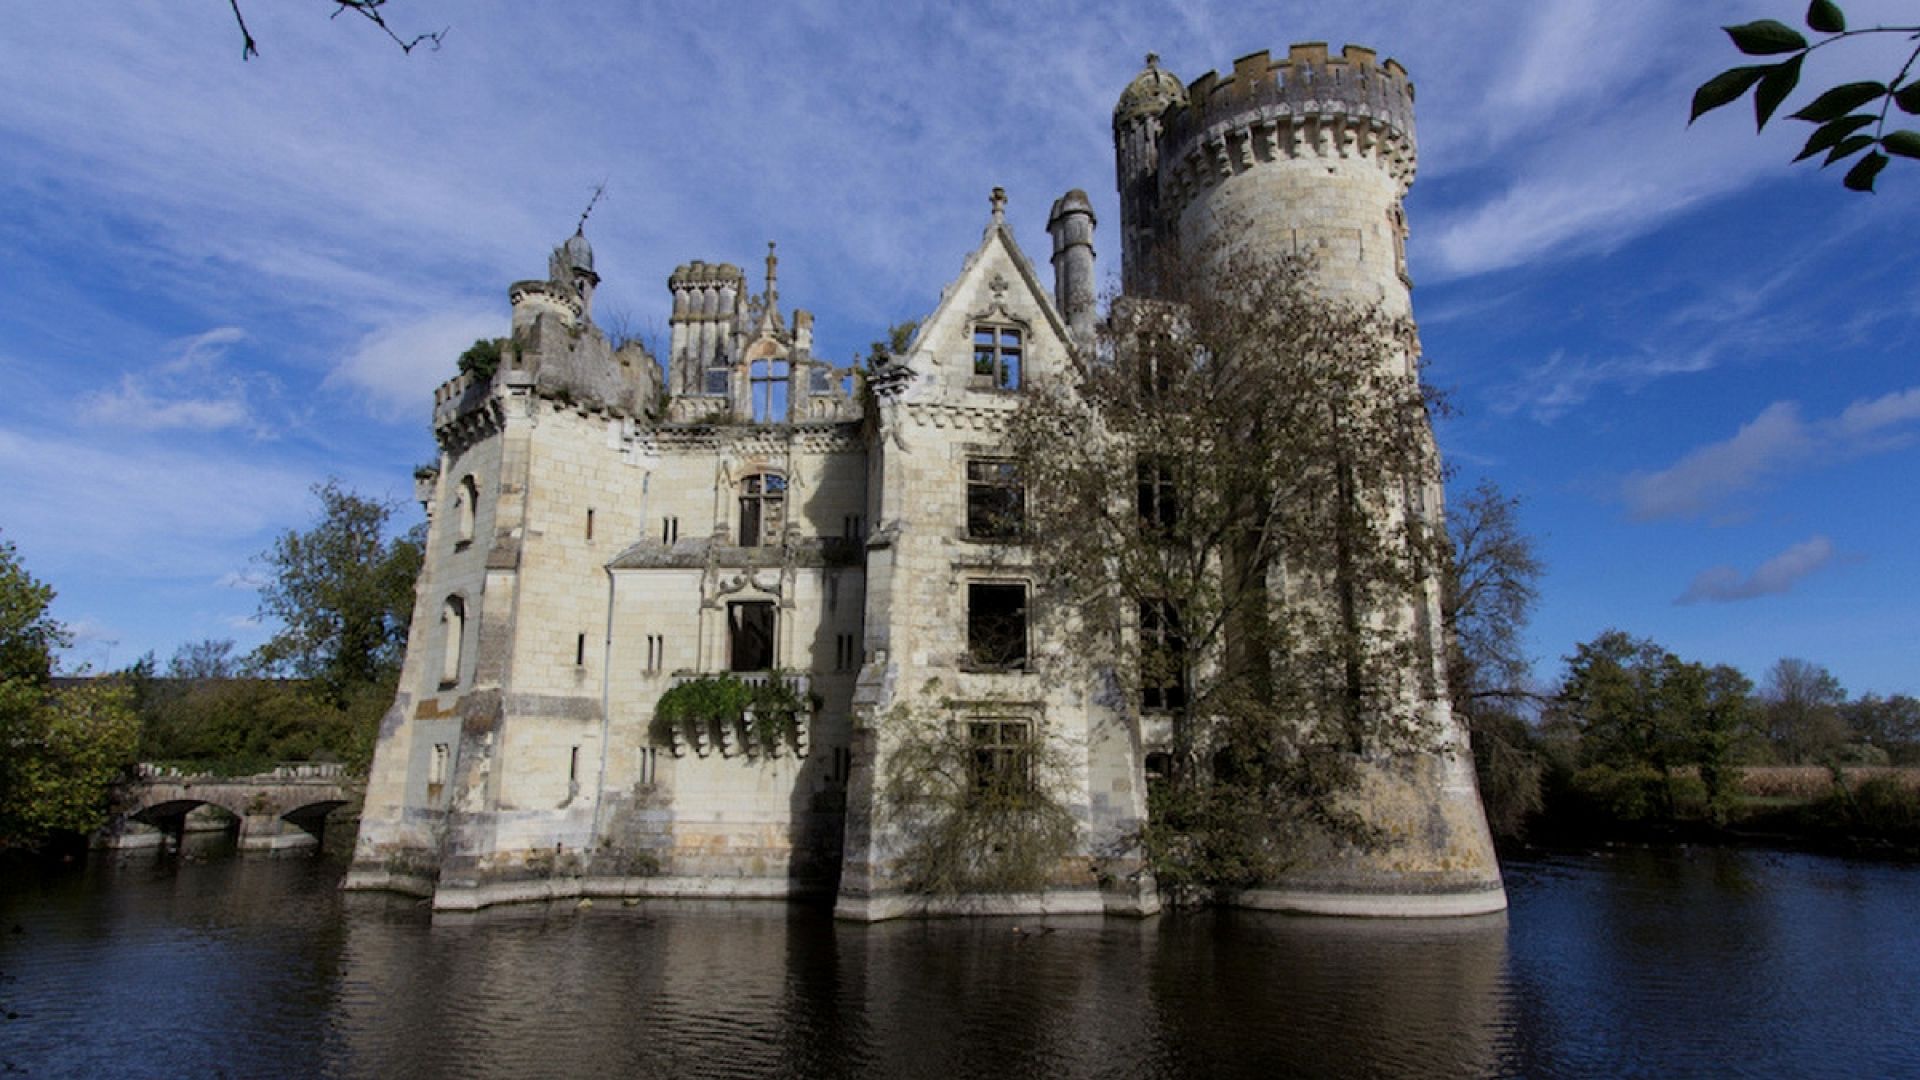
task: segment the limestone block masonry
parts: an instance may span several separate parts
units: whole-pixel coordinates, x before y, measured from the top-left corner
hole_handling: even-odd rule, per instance
[[[1058,679],[1028,673],[1062,655],[1060,622],[1026,603],[1045,589],[1014,545],[982,542],[970,517],[971,483],[991,474],[1023,385],[1058,373],[1094,329],[1094,210],[1079,190],[1053,203],[1051,288],[1017,244],[996,188],[986,230],[904,352],[870,371],[841,368],[814,354],[812,315],[782,308],[772,245],[757,294],[739,265],[693,261],[672,273],[669,356],[611,342],[593,321],[594,251],[580,230],[553,251],[545,279],[514,283],[498,367],[465,370],[435,392],[436,466],[417,477],[430,526],[398,695],[382,722],[347,888],[412,892],[442,911],[566,897],[832,898],[840,918],[871,920],[911,914],[1081,912],[1148,915],[1160,904],[1133,839],[1147,818],[1147,755],[1167,749],[1097,657]],[[1123,93],[1113,115],[1125,290],[1151,293],[1150,254],[1167,244],[1200,247],[1222,235],[1270,254],[1310,254],[1325,292],[1411,313],[1402,201],[1415,170],[1411,85],[1404,70],[1364,49],[1303,45],[1278,62],[1259,52],[1186,85],[1150,60]],[[887,756],[895,749],[887,718],[909,712],[974,733],[1017,730],[1059,761],[1079,839],[1039,893],[930,899],[903,889],[896,863],[905,838],[877,804]],[[1455,915],[1500,911],[1506,904],[1462,732],[1440,692],[1428,704],[1423,748],[1368,762],[1354,803],[1390,842],[1360,853],[1326,837],[1289,877],[1226,899],[1251,907],[1366,916]],[[782,683],[804,706],[782,727],[746,712],[737,722],[662,722],[655,707],[672,688],[723,673],[750,684]],[[1390,623],[1435,628],[1438,596],[1430,588]],[[982,664],[982,611],[991,603],[1000,627]],[[1445,686],[1435,638],[1427,684]]]

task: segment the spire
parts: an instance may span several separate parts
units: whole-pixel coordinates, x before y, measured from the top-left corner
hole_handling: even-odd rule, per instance
[[[768,252],[766,258],[766,274],[765,297],[769,309],[777,309],[777,267],[778,261],[775,242],[770,240],[768,244]]]

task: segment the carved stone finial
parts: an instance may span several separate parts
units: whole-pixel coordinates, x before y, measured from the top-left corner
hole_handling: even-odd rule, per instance
[[[765,293],[770,304],[777,296],[777,265],[776,242],[769,240],[768,245],[768,253],[766,257],[766,282]]]
[[[1146,66],[1157,70],[1159,58],[1158,54],[1150,51],[1145,57]]]
[[[992,209],[992,219],[995,224],[1003,224],[1005,219],[1004,214],[1007,198],[1003,187],[996,186],[992,190],[990,201]]]

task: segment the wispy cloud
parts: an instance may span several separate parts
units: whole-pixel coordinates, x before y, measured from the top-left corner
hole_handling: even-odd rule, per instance
[[[455,374],[455,359],[478,339],[498,337],[508,326],[505,312],[468,311],[437,314],[387,325],[367,334],[325,379],[325,386],[357,393],[375,413],[387,419],[418,418],[430,408],[434,388]]]
[[[1800,581],[1834,561],[1835,553],[1832,543],[1824,535],[1816,535],[1767,560],[1750,574],[1743,574],[1731,565],[1719,565],[1700,572],[1685,591],[1675,602],[1681,604],[1736,602],[1787,593]]]
[[[1563,349],[1554,351],[1546,360],[1525,370],[1518,378],[1491,392],[1490,406],[1496,414],[1507,415],[1523,412],[1539,423],[1550,423],[1606,388],[1633,392],[1661,377],[1705,371],[1713,365],[1713,353],[1708,349],[1593,358],[1572,355]]]
[[[1820,461],[1887,451],[1910,443],[1916,434],[1909,426],[1920,420],[1920,387],[1851,403],[1837,417],[1812,421],[1804,419],[1797,402],[1774,402],[1728,439],[1696,448],[1665,469],[1631,475],[1622,482],[1621,494],[1634,520],[1698,517],[1722,508],[1734,499],[1789,471]]]
[[[234,327],[219,327],[180,342],[175,355],[156,365],[122,375],[111,389],[95,392],[80,401],[80,416],[87,422],[136,431],[186,430],[207,432],[249,427],[264,435],[266,428],[258,422],[250,399],[263,378],[224,371],[222,361],[228,349],[245,338],[244,332]]]

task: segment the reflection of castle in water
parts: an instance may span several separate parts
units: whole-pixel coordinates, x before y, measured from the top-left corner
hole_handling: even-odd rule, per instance
[[[1083,191],[1067,192],[1051,208],[1052,289],[1016,243],[997,189],[983,237],[904,350],[871,373],[838,368],[813,352],[813,316],[783,309],[772,250],[758,295],[738,266],[694,261],[673,272],[669,355],[659,361],[634,342],[615,347],[591,319],[599,272],[582,232],[554,250],[547,278],[513,284],[511,329],[491,370],[484,361],[437,391],[434,420],[441,460],[419,485],[431,524],[400,691],[381,728],[349,888],[412,891],[448,911],[565,895],[772,898],[833,891],[841,917],[874,921],[935,906],[899,884],[903,834],[878,810],[875,781],[897,746],[888,717],[932,714],[976,742],[975,757],[1010,762],[1040,746],[1067,762],[1063,800],[1082,828],[1044,895],[963,898],[962,910],[1149,914],[1159,903],[1133,843],[1146,816],[1149,761],[1173,752],[1168,695],[1111,693],[1129,660],[1078,657],[1042,617],[1048,586],[995,523],[1026,497],[1002,441],[1027,384],[1059,376],[1095,327],[1094,212]],[[1410,314],[1402,205],[1416,162],[1408,74],[1365,49],[1303,45],[1277,61],[1261,51],[1186,85],[1150,57],[1113,112],[1123,274],[1129,296],[1151,296],[1151,254],[1225,243],[1276,259],[1308,254],[1324,293]],[[1365,814],[1391,842],[1377,852],[1324,842],[1288,878],[1235,896],[1247,906],[1361,915],[1456,915],[1498,910],[1506,904],[1461,730],[1447,710],[1437,638],[1437,586],[1430,580],[1401,609],[1367,613],[1369,633],[1400,636],[1421,656],[1408,684],[1423,683],[1421,744],[1412,752],[1363,763]],[[655,706],[673,689],[723,672],[763,685],[783,681],[818,707],[776,730],[752,717],[658,720]],[[1379,499],[1395,523],[1439,507],[1438,487]],[[1412,351],[1391,359],[1391,377],[1416,379]]]
[[[638,907],[545,905],[436,917],[431,928],[378,904],[350,903],[339,974],[346,988],[332,1015],[340,1057],[359,1075],[526,1075],[953,1076],[1474,1076],[1491,1074],[1513,1021],[1506,987],[1507,929],[1504,916],[1389,924],[1230,911],[1122,924],[1072,916],[1018,926],[1004,920],[888,924],[855,931],[836,926],[815,908],[648,900]]]

